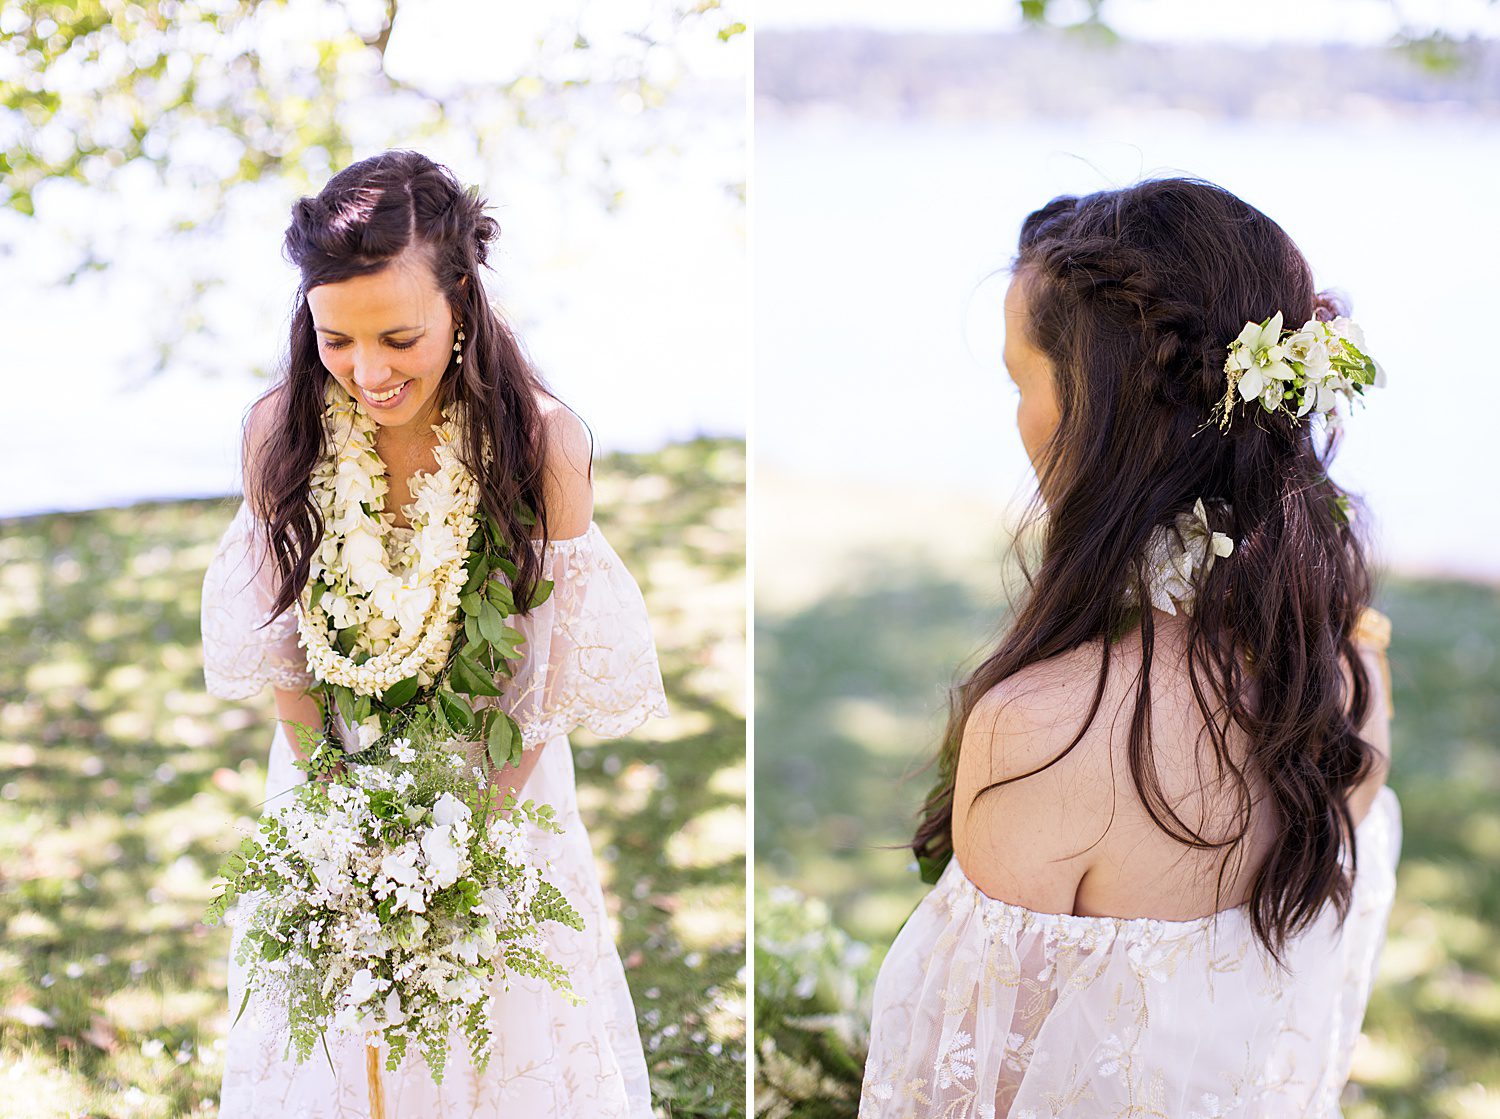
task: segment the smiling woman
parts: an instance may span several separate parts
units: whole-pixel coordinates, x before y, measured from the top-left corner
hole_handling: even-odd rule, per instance
[[[481,199],[424,156],[397,150],[352,165],[295,207],[285,246],[302,275],[283,377],[251,408],[244,449],[246,498],[204,576],[203,631],[207,690],[224,698],[248,698],[270,683],[289,733],[272,737],[267,811],[327,809],[308,865],[284,865],[269,900],[235,911],[229,1003],[286,988],[230,1028],[220,1116],[293,1113],[311,1117],[408,1115],[651,1116],[650,1089],[635,1015],[575,789],[568,733],[579,726],[614,738],[667,711],[654,641],[640,590],[593,520],[591,448],[583,423],[547,390],[486,298],[479,272],[498,229]],[[474,773],[476,834],[522,844],[546,870],[525,888],[501,876],[504,860],[481,846],[454,865],[455,811],[438,820],[431,774],[451,759]],[[351,799],[377,787],[383,816],[371,844],[350,854]],[[557,829],[492,813],[502,791],[550,807]],[[515,887],[532,898],[525,925],[544,963],[517,955]],[[327,1052],[295,1062],[285,1048],[289,1030],[302,1057],[312,1033],[326,1032]],[[315,920],[274,919],[281,903],[312,907]]]

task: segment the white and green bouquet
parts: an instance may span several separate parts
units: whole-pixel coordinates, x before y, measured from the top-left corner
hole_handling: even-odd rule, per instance
[[[284,1023],[298,1062],[305,1060],[329,1028],[371,1034],[388,1047],[386,1067],[394,1070],[413,1042],[440,1083],[454,1024],[465,1034],[476,1068],[486,1067],[491,1051],[489,994],[493,980],[515,974],[541,978],[576,1003],[566,970],[546,956],[541,926],[550,920],[580,930],[583,919],[550,881],[527,828],[558,832],[551,806],[517,801],[508,788],[501,799],[460,743],[418,751],[407,736],[392,740],[384,761],[347,761],[334,775],[298,786],[294,801],[262,817],[257,837],[246,839],[219,871],[228,883],[210,906],[209,919],[222,919],[236,899],[245,898],[249,914],[236,959],[249,967],[241,1015],[254,994],[262,1021]],[[316,774],[330,745],[302,729],[310,757],[301,766]],[[431,740],[430,727],[412,726],[414,737]]]

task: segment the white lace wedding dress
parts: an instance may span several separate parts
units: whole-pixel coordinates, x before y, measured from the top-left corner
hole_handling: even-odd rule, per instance
[[[1335,1119],[1385,936],[1402,839],[1401,810],[1395,791],[1384,786],[1356,828],[1358,867],[1349,917],[1341,927],[1331,903],[1286,948],[1291,975],[1281,977],[1251,934],[1246,908],[1188,921],[1041,913],[983,895],[953,859],[896,937],[876,981],[870,1048],[859,1111],[860,1119],[1005,1119],[1157,1117],[1168,1119]]]
[[[583,933],[549,924],[549,953],[567,967],[584,1004],[572,1007],[541,981],[513,976],[507,990],[495,986],[495,1052],[484,1074],[473,1070],[462,1035],[455,1031],[443,1083],[436,1084],[414,1050],[396,1072],[384,1071],[387,1119],[451,1119],[504,1116],[651,1119],[649,1082],[633,1006],[613,937],[590,842],[579,815],[568,732],[580,726],[606,738],[626,734],[648,718],[668,714],[657,657],[641,590],[594,522],[583,536],[549,542],[543,554],[543,576],[556,584],[546,603],[513,623],[527,638],[525,657],[501,702],[519,721],[526,747],[543,751],[522,795],[555,805],[562,835],[538,834],[557,882],[585,918]],[[252,510],[243,502],[219,543],[204,580],[201,618],[207,691],[224,699],[254,697],[266,684],[299,689],[311,682],[290,609],[260,631],[271,605],[276,573]],[[320,1046],[299,1066],[248,1009],[228,1036],[219,1114],[225,1119],[351,1119],[370,1115],[363,1036],[328,1034],[333,1070]],[[279,725],[271,728],[266,810],[303,779]],[[228,1003],[232,1017],[244,993],[244,969],[233,960],[242,927],[235,928],[230,957]]]

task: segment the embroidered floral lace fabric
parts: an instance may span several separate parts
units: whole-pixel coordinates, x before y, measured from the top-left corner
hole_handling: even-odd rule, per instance
[[[898,934],[876,980],[870,1048],[859,1111],[860,1119],[1022,1119],[1168,1116],[1174,1119],[1335,1118],[1385,937],[1402,838],[1400,803],[1393,789],[1384,787],[1356,829],[1358,867],[1349,917],[1341,928],[1331,904],[1287,946],[1290,974],[1281,975],[1254,939],[1243,907],[1188,922],[1039,913],[985,896],[969,881],[955,858]]]
[[[601,736],[622,736],[667,708],[653,636],[640,589],[596,524],[580,537],[550,542],[542,552],[543,576],[556,584],[547,602],[512,623],[526,635],[525,657],[503,701],[521,725],[526,746],[543,750],[522,794],[554,805],[564,833],[536,835],[560,886],[585,917],[583,933],[550,925],[548,951],[569,969],[583,1005],[571,1007],[542,982],[519,977],[495,988],[495,1052],[483,1075],[472,1068],[462,1036],[455,1031],[443,1083],[438,1086],[413,1052],[396,1072],[384,1071],[387,1119],[463,1119],[501,1115],[648,1119],[652,1114],[646,1067],[632,1001],[614,939],[588,835],[579,816],[568,733],[580,725]],[[243,503],[219,543],[205,576],[201,616],[207,691],[224,699],[247,699],[270,685],[296,689],[311,683],[292,610],[258,631],[271,606],[276,572],[250,507]],[[248,1010],[228,1036],[219,1114],[225,1118],[275,1116],[290,1119],[348,1119],[369,1116],[363,1039],[357,1036],[329,1034],[333,1069],[319,1047],[302,1066],[285,1053],[274,1028]],[[271,733],[265,810],[271,811],[304,779],[278,726]],[[244,995],[244,969],[233,961],[242,928],[235,927],[230,954],[228,1004],[232,1018]]]

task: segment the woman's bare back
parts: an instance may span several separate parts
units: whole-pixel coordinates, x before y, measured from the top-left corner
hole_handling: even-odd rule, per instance
[[[987,780],[959,783],[954,835],[956,853],[967,875],[986,893],[1039,909],[1085,915],[1190,920],[1247,902],[1254,876],[1284,828],[1259,778],[1246,763],[1246,738],[1241,728],[1231,726],[1226,749],[1250,786],[1249,829],[1238,846],[1191,848],[1161,829],[1143,804],[1129,770],[1128,741],[1141,658],[1138,638],[1128,638],[1113,648],[1109,679],[1095,721],[1077,747],[1043,774],[983,794],[966,821],[963,809]],[[1182,619],[1158,614],[1151,679],[1152,762],[1165,802],[1183,823],[1175,823],[1160,804],[1156,812],[1179,834],[1187,826],[1211,842],[1231,839],[1243,828],[1243,797],[1231,770],[1220,772],[1204,720],[1193,697],[1185,661],[1186,629]],[[1059,753],[1083,722],[1094,694],[1099,652],[1092,645],[1029,668],[1002,685],[1012,696],[1024,691],[1031,721],[1048,728],[1035,750],[1006,748],[985,767],[989,780],[1029,771]],[[1389,757],[1388,701],[1378,648],[1364,652],[1375,695],[1362,735]],[[1348,798],[1351,814],[1357,826],[1383,784],[1388,765],[1382,764]],[[1027,836],[1029,869],[994,865],[1011,859],[1017,844],[992,841],[1002,833]],[[1053,878],[1012,899],[1017,876]],[[965,735],[964,749],[985,748],[989,740]],[[1216,896],[1217,879],[1227,855],[1221,894]],[[974,758],[960,768],[974,772]]]

